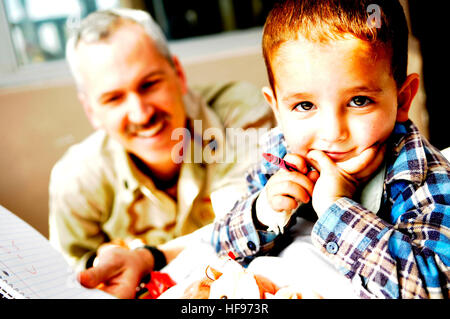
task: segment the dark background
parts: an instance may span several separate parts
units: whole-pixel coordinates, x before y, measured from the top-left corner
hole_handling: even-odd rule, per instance
[[[448,45],[449,37],[448,32],[450,24],[449,0],[439,1],[409,0],[411,27],[413,35],[419,40],[423,59],[423,80],[426,96],[426,104],[429,114],[429,138],[431,143],[440,149],[445,148],[450,146],[448,129],[450,125],[448,114],[449,101],[447,95],[450,91],[447,87],[448,83],[450,50]]]

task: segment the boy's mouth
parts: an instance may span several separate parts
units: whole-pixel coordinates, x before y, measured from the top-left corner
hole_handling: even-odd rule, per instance
[[[347,151],[338,151],[320,150],[323,152],[332,160],[336,163],[346,161],[354,157],[359,155],[363,151],[357,151],[357,148],[353,148]],[[380,142],[376,142],[366,149],[376,147],[377,149],[381,146]]]
[[[349,155],[351,155],[351,152],[339,152],[323,151],[327,156],[335,162],[339,162],[345,160],[349,158]]]

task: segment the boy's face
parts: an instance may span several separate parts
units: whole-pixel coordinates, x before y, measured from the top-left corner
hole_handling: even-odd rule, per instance
[[[369,147],[380,145],[385,142],[391,133],[397,120],[404,121],[408,118],[409,104],[406,109],[402,107],[398,108],[398,90],[391,71],[390,57],[381,50],[373,50],[366,42],[354,38],[332,41],[326,44],[321,44],[301,39],[282,44],[273,56],[272,62],[275,84],[276,97],[268,87],[263,92],[267,100],[271,104],[291,151],[303,156],[312,150],[322,150],[335,162],[341,162],[356,156]]]

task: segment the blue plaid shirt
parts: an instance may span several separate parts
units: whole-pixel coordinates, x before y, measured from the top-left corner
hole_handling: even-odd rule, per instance
[[[397,123],[389,141],[390,146],[386,156],[386,175],[384,181],[383,196],[380,210],[377,215],[351,198],[342,198],[336,201],[315,223],[311,236],[314,245],[350,280],[360,282],[358,294],[364,298],[449,298],[450,258],[450,165],[443,155],[426,141],[420,134],[411,121],[403,123]],[[259,255],[268,254],[273,248],[275,239],[282,236],[269,231],[258,230],[255,225],[252,214],[254,203],[269,178],[279,169],[264,160],[247,175],[249,193],[236,203],[233,210],[215,222],[212,240],[217,252],[221,254],[227,254],[231,251],[240,262],[244,263]],[[288,149],[281,131],[277,128],[270,131],[261,149],[283,158]]]

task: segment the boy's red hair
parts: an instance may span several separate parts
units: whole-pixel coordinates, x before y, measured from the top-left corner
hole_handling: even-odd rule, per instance
[[[391,55],[391,70],[398,87],[400,87],[406,78],[408,43],[408,27],[403,9],[398,0],[285,0],[277,2],[269,14],[264,27],[262,47],[270,85],[275,95],[274,79],[271,62],[280,45],[287,41],[298,39],[299,35],[311,41],[324,42],[341,39],[346,35],[351,35],[357,38],[368,42],[375,48],[381,47]]]

